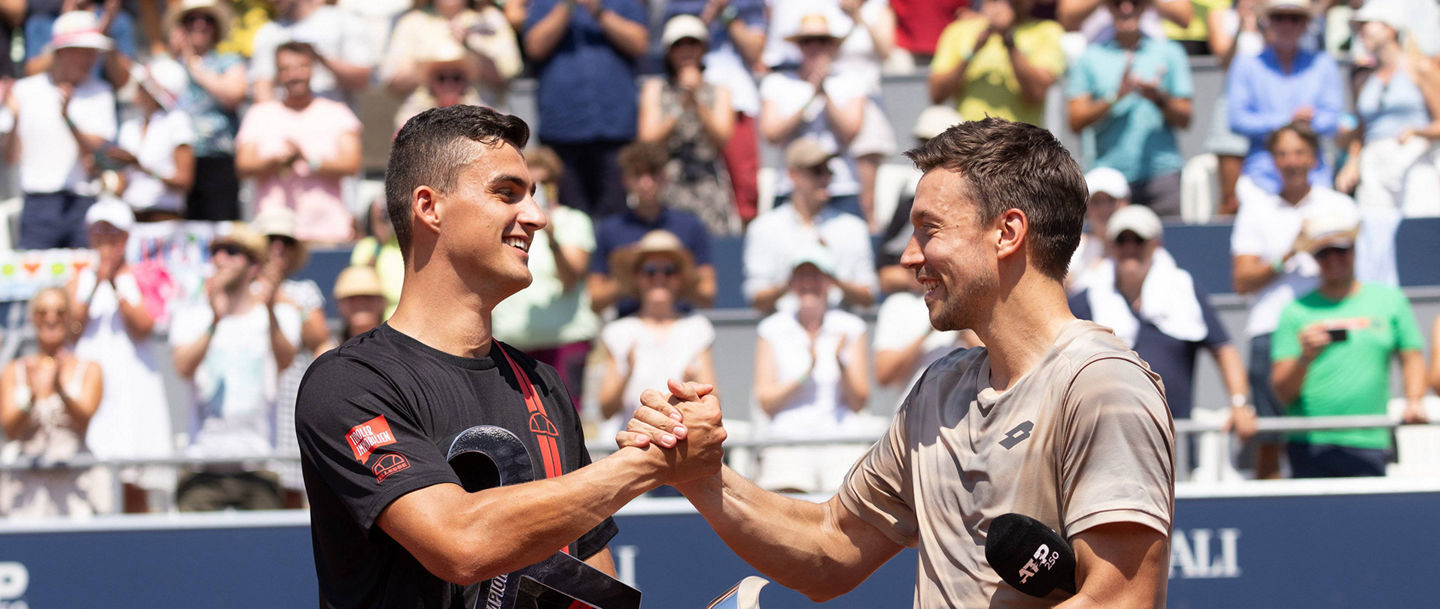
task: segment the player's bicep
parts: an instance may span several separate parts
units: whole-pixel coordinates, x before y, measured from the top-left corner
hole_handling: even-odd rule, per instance
[[[1076,579],[1078,590],[1076,595],[1058,606],[1065,609],[1078,609],[1083,607],[1128,608],[1155,608],[1164,606],[1168,573],[1168,537],[1148,526],[1131,522],[1118,522],[1094,527],[1077,534],[1071,541],[1075,551],[1077,564]]]
[[[453,484],[436,484],[406,494],[396,499],[381,511],[375,523],[378,527],[403,547],[434,575],[455,583],[469,583],[458,580],[465,579],[463,529],[451,521],[457,514],[464,513],[468,494],[460,486]]]
[[[904,546],[891,539],[887,533],[850,510],[835,495],[824,506],[826,514],[825,523],[822,527],[828,555],[840,565],[845,579],[855,585],[862,581],[901,550]]]

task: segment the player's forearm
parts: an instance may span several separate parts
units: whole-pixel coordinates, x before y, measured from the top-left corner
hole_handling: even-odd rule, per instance
[[[434,541],[412,553],[435,575],[458,584],[467,585],[537,563],[584,535],[630,501],[660,484],[658,477],[659,468],[643,449],[627,448],[567,475],[518,485],[494,488],[467,495],[457,510],[436,525]],[[464,492],[453,486],[449,492]]]
[[[827,511],[841,508],[836,501],[818,504],[765,491],[727,467],[717,475],[677,486],[723,540],[739,557],[777,583],[805,594],[814,600],[826,600],[847,591],[869,572],[857,575],[851,571],[860,564],[858,555],[847,555],[829,550],[826,542],[830,537],[841,535]]]

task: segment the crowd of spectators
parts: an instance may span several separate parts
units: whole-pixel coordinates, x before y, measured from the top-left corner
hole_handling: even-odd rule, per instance
[[[759,438],[872,433],[928,364],[953,349],[980,346],[972,333],[935,333],[924,321],[923,290],[903,263],[918,172],[906,179],[895,205],[879,205],[882,167],[906,147],[891,126],[911,124],[919,142],[960,121],[997,116],[1079,134],[1091,195],[1085,229],[1067,281],[1073,311],[1110,327],[1165,377],[1173,416],[1191,417],[1198,352],[1212,353],[1230,398],[1225,428],[1256,444],[1255,476],[1279,476],[1284,453],[1294,475],[1382,474],[1389,436],[1374,431],[1255,434],[1257,416],[1385,413],[1390,359],[1402,362],[1406,423],[1428,420],[1420,396],[1440,382],[1440,361],[1425,370],[1420,330],[1398,285],[1394,238],[1402,217],[1440,216],[1440,10],[1434,0],[1235,0],[1234,4],[1176,0],[351,0],[0,0],[0,44],[25,51],[0,58],[0,144],[7,192],[20,198],[14,249],[85,252],[57,284],[26,294],[33,337],[0,376],[5,461],[57,462],[89,454],[101,467],[8,469],[0,481],[0,515],[152,510],[172,493],[180,510],[302,506],[301,487],[294,455],[294,392],[314,356],[383,322],[395,307],[404,268],[383,204],[363,188],[366,145],[429,107],[477,103],[509,111],[518,78],[532,83],[537,141],[526,155],[548,223],[530,245],[533,285],[494,310],[495,335],[557,368],[580,409],[592,403],[600,430],[625,420],[640,391],[674,377],[713,383],[715,329],[700,311],[718,302],[717,266],[743,265],[742,297],[759,315],[753,389]],[[1204,291],[1165,248],[1163,222],[1180,216],[1188,158],[1179,143],[1200,109],[1209,117],[1203,153],[1215,156],[1215,211],[1231,217],[1234,291],[1252,298],[1243,359]],[[768,448],[759,455],[761,484],[793,491],[823,491],[849,467],[853,446]],[[888,74],[916,79],[932,106],[917,116],[898,116],[884,104]],[[331,295],[304,276],[310,250],[350,249]],[[1227,73],[1219,99],[1198,108],[1192,63],[1207,54]],[[183,378],[188,402],[172,426],[163,378]],[[742,260],[716,260],[711,239],[743,240]],[[381,125],[361,121],[377,97],[389,113]],[[174,465],[170,457],[204,458],[205,466]],[[326,298],[334,298],[340,319],[326,319]],[[862,315],[879,312],[872,336]],[[168,340],[169,361],[153,352]]]

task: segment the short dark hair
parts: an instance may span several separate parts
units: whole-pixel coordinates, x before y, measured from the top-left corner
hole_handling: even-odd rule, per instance
[[[625,175],[648,175],[661,172],[669,161],[669,152],[664,145],[654,142],[635,142],[624,147],[619,151],[618,163]]]
[[[1281,134],[1288,131],[1299,137],[1308,145],[1312,152],[1318,155],[1320,150],[1320,138],[1309,121],[1303,120],[1295,120],[1276,129],[1267,135],[1265,142],[1266,150],[1273,153],[1274,149]]]
[[[283,53],[288,52],[303,55],[307,57],[314,57],[316,52],[313,46],[309,43],[299,41],[291,40],[278,45],[275,50],[275,56],[277,63],[279,56]]]
[[[1070,260],[1079,243],[1089,191],[1080,168],[1063,146],[1048,130],[1028,124],[988,117],[982,120],[961,123],[904,154],[924,173],[938,167],[960,173],[964,180],[966,197],[975,202],[981,224],[990,223],[1009,208],[1025,212],[1029,225],[1028,245],[1036,267],[1048,277],[1063,281]]]
[[[484,107],[468,105],[456,105],[429,109],[409,119],[395,136],[386,171],[385,182],[387,209],[402,254],[408,258],[411,239],[411,196],[416,186],[425,185],[443,193],[455,189],[460,168],[474,161],[477,153],[469,143],[473,142],[488,146],[501,142],[523,149],[529,137],[529,127],[522,119]]]

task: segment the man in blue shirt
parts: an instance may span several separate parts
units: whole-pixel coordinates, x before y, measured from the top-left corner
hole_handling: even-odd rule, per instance
[[[644,54],[649,44],[644,8],[638,0],[535,0],[530,6],[523,38],[524,53],[535,63],[540,142],[555,149],[567,168],[560,182],[560,203],[588,213],[594,219],[625,211],[625,194],[617,161],[618,149],[636,137],[637,97],[635,60]]]
[[[626,189],[633,195],[634,206],[607,217],[595,224],[596,244],[590,259],[587,287],[593,307],[598,313],[614,303],[620,315],[627,315],[638,309],[638,302],[619,298],[618,287],[610,269],[611,257],[617,251],[640,240],[644,235],[654,230],[666,230],[676,235],[690,253],[696,266],[697,284],[692,294],[697,307],[708,307],[713,303],[716,292],[716,278],[710,250],[710,237],[702,220],[688,211],[668,208],[661,197],[665,184],[665,166],[668,160],[666,148],[662,144],[641,142],[627,146],[619,152],[618,159]]]
[[[1226,101],[1231,130],[1250,139],[1250,150],[1243,163],[1242,175],[1270,194],[1278,193],[1280,186],[1279,174],[1265,144],[1266,137],[1273,131],[1293,121],[1308,121],[1317,134],[1327,138],[1335,133],[1343,107],[1343,88],[1337,63],[1324,52],[1304,49],[1301,43],[1309,22],[1308,3],[1298,0],[1271,0],[1265,5],[1269,44],[1259,55],[1235,58],[1228,75]],[[1332,184],[1331,169],[1322,157],[1311,174],[1311,183]]]
[[[1095,130],[1098,166],[1119,169],[1129,184],[1132,202],[1149,207],[1162,216],[1174,216],[1180,213],[1180,172],[1185,162],[1178,148],[1175,129],[1187,127],[1191,118],[1193,90],[1188,61],[1182,47],[1174,42],[1145,35],[1140,29],[1140,14],[1150,5],[1149,0],[1109,0],[1107,5],[1114,20],[1115,38],[1088,46],[1071,70],[1067,85],[1070,127],[1077,132],[1092,125]]]

